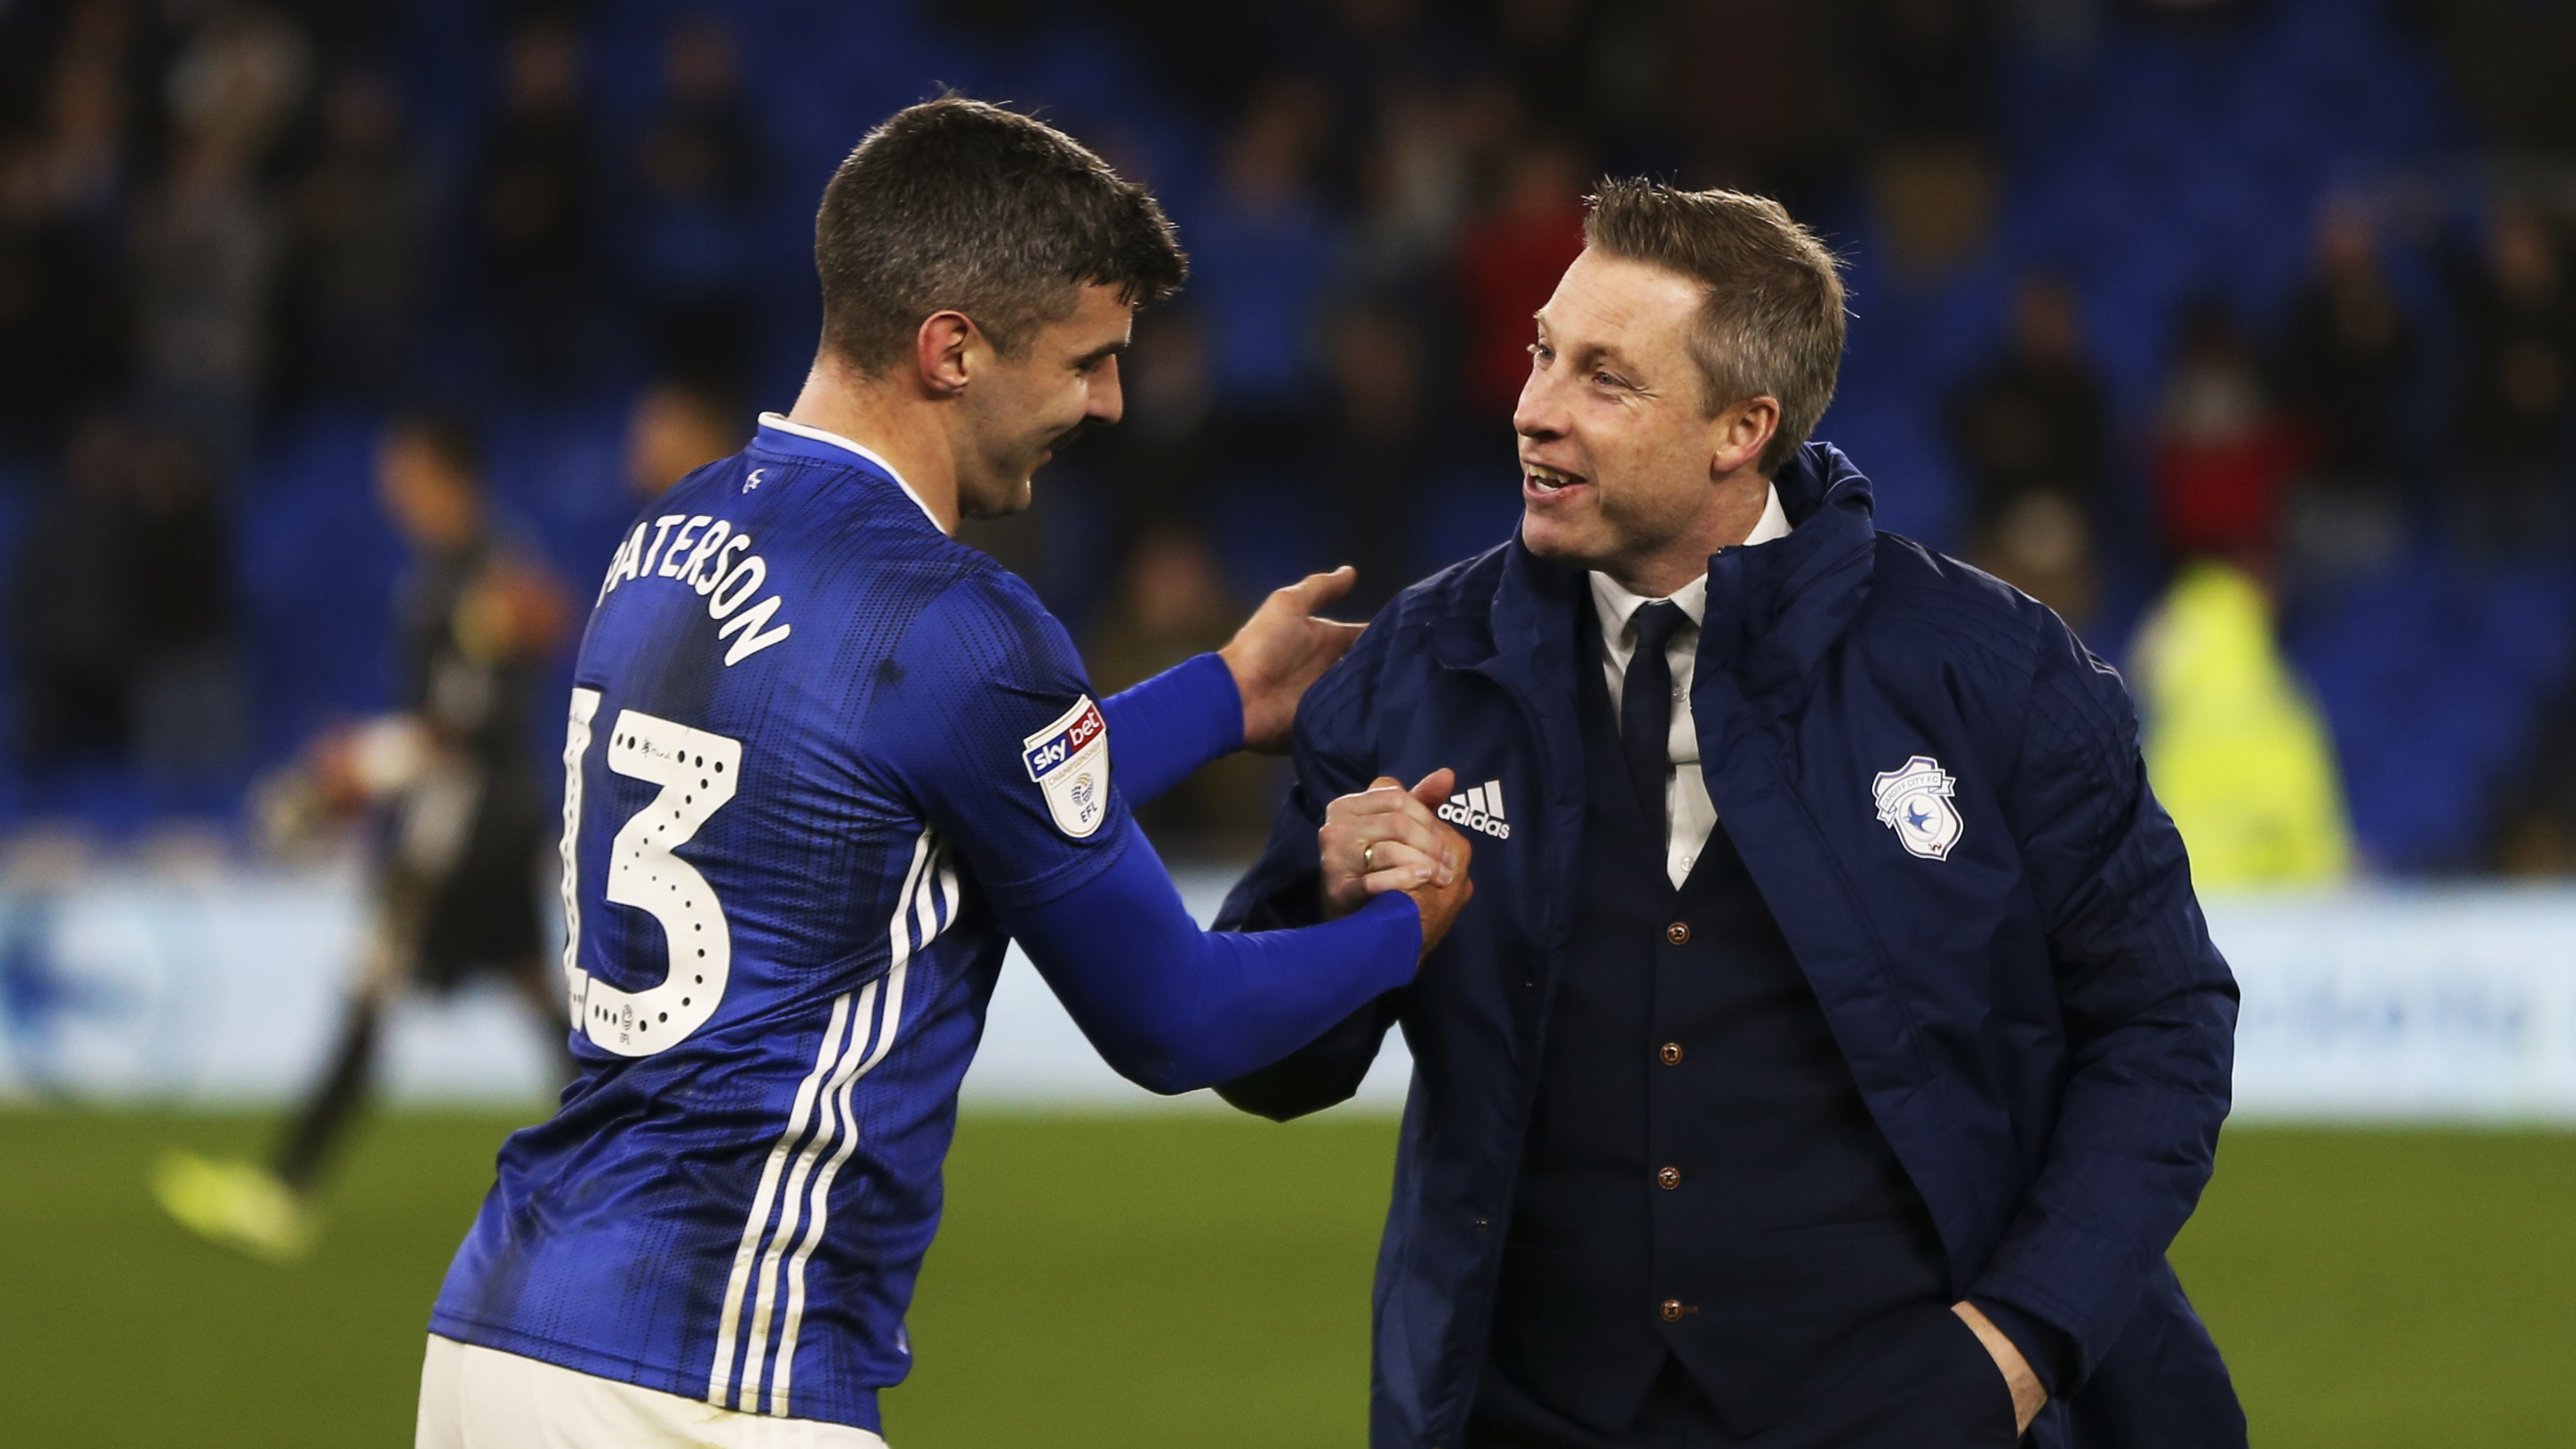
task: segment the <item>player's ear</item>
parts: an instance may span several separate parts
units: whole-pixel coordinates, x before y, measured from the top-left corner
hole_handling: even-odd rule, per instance
[[[916,363],[921,384],[935,396],[946,397],[962,391],[971,379],[967,352],[976,332],[974,323],[962,313],[948,309],[931,315],[923,321],[916,334]]]

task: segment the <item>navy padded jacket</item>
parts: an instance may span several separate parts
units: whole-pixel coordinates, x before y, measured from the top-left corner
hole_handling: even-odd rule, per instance
[[[1974,1293],[2057,1328],[2071,1353],[2034,1433],[2044,1449],[2241,1447],[2247,1432],[2225,1368],[2164,1257],[2207,1182],[2229,1094],[2237,989],[2196,905],[2181,837],[2147,787],[2126,687],[2050,610],[1985,574],[1873,527],[1870,483],[1831,445],[1809,444],[1775,481],[1795,528],[1785,539],[1713,555],[1692,699],[1709,793],[1814,989],[1873,1114],[1932,1212],[1961,1297]],[[1230,896],[1221,923],[1255,929],[1313,919],[1323,807],[1374,779],[1456,768],[1461,790],[1498,780],[1510,835],[1472,834],[1477,895],[1416,979],[1289,1058],[1224,1089],[1236,1106],[1285,1120],[1354,1093],[1390,1024],[1401,1025],[1415,1062],[1375,1285],[1371,1426],[1375,1449],[1456,1449],[1483,1357],[1510,1198],[1569,924],[1586,795],[1574,687],[1584,575],[1530,554],[1517,539],[1405,590],[1304,700],[1295,732],[1296,781],[1263,858]],[[1959,829],[1945,856],[1917,851],[1881,813],[1876,782],[1922,756],[1950,777]]]

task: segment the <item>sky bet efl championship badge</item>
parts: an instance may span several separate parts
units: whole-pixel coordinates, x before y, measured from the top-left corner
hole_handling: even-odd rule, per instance
[[[1105,817],[1109,782],[1109,758],[1105,720],[1096,704],[1084,696],[1065,715],[1024,740],[1024,761],[1031,779],[1041,787],[1057,825],[1068,835],[1078,839],[1092,835]]]
[[[1956,781],[1931,757],[1916,755],[1896,770],[1877,774],[1873,783],[1878,819],[1892,829],[1907,850],[1921,858],[1945,860],[1961,836],[1963,823],[1952,802]]]

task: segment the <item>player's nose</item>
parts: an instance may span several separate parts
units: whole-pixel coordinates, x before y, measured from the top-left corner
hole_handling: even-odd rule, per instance
[[[1085,416],[1105,424],[1116,424],[1123,415],[1123,393],[1118,358],[1114,354],[1103,361],[1090,383]]]

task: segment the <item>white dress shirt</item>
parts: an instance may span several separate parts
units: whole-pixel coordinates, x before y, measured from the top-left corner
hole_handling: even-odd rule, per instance
[[[1596,570],[1588,575],[1604,641],[1604,661],[1615,729],[1619,717],[1626,668],[1636,646],[1635,615],[1646,603],[1671,601],[1687,616],[1687,623],[1673,631],[1666,646],[1674,693],[1668,742],[1668,771],[1665,796],[1667,828],[1667,876],[1677,890],[1687,878],[1718,818],[1706,787],[1690,697],[1701,624],[1705,614],[1707,582],[1705,573],[1661,601],[1636,595]],[[1742,545],[1758,545],[1786,536],[1791,529],[1775,488],[1771,488],[1762,515]]]

